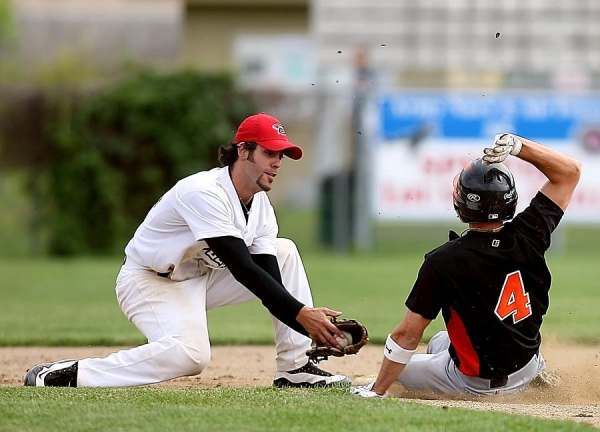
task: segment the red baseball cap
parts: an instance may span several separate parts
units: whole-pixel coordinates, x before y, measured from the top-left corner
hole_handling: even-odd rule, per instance
[[[284,128],[278,119],[265,113],[259,113],[245,118],[239,126],[234,137],[234,143],[249,142],[255,142],[263,148],[273,151],[283,151],[285,155],[295,160],[302,158],[302,149],[289,141]]]

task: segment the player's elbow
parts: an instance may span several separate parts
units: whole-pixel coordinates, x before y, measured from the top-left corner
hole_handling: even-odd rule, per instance
[[[575,182],[577,183],[579,180],[581,176],[582,168],[582,164],[577,160],[573,160],[573,165],[571,169],[571,175]]]
[[[581,176],[582,167],[581,163],[577,160],[569,157],[563,167],[562,177],[564,181],[573,184],[577,184]]]

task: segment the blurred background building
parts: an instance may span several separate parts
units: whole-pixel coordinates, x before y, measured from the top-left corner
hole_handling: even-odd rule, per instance
[[[121,65],[125,61],[137,61],[153,64],[177,61],[184,17],[184,12],[181,2],[174,0],[144,0],[134,1],[118,0],[96,1],[61,0],[54,1],[38,0],[16,0],[11,3],[14,15],[15,35],[17,39],[15,52],[17,60],[31,67],[39,67],[52,64],[67,56],[80,58],[81,62],[105,70]]]
[[[382,160],[414,166],[445,163],[453,173],[466,157],[504,127],[519,132],[520,119],[543,118],[536,131],[563,121],[563,131],[547,138],[566,149],[597,148],[599,119],[580,114],[595,103],[594,94],[600,86],[600,45],[596,44],[599,34],[600,3],[595,1],[473,0],[418,2],[403,0],[165,0],[3,0],[0,9],[0,65],[2,94],[13,94],[15,89],[49,83],[84,82],[93,86],[123,77],[132,66],[144,65],[163,72],[186,68],[203,73],[232,72],[238,89],[260,109],[278,115],[287,126],[289,136],[306,150],[302,162],[288,162],[271,196],[279,208],[306,209],[321,216],[321,237],[345,250],[352,243],[368,247],[373,243],[372,221],[454,220],[450,204],[429,216],[419,213],[433,205],[426,192],[404,186],[421,182],[426,168],[407,174],[391,186],[379,173],[406,168],[384,166]],[[435,147],[450,145],[464,145],[465,156],[460,160],[432,162],[428,155]],[[583,202],[590,203],[581,221],[593,222],[600,198],[592,192],[596,182],[588,178]],[[442,130],[443,116],[451,117],[466,130],[476,122],[479,132],[458,136]],[[384,207],[381,195],[385,187],[387,196],[404,196],[393,207]],[[440,203],[449,198],[441,186],[448,180],[444,176],[429,188],[438,188]],[[402,108],[402,101],[410,101],[410,108]],[[409,208],[420,199],[422,207]]]

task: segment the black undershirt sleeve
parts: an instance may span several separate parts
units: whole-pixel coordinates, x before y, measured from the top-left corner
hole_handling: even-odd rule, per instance
[[[245,244],[241,239],[231,236],[225,236],[205,239],[206,243],[228,268],[236,280],[243,285],[259,298],[272,315],[301,334],[308,335],[307,331],[296,321],[297,314],[304,305],[292,296],[281,283],[281,277],[275,256],[262,254],[251,256]]]
[[[278,282],[283,286],[281,275],[278,264],[277,259],[274,255],[264,254],[252,254],[251,256],[253,261],[264,270],[268,273]]]

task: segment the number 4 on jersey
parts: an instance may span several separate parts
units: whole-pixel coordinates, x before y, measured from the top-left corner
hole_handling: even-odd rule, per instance
[[[514,325],[515,324],[531,316],[532,312],[529,295],[525,290],[520,271],[516,271],[507,275],[502,288],[495,310],[495,314],[502,320],[512,315]]]

